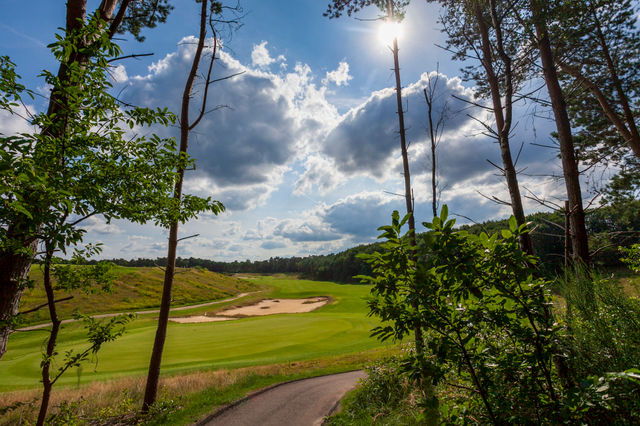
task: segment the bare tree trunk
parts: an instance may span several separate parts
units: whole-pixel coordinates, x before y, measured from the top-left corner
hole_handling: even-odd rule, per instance
[[[167,330],[168,320],[171,302],[172,288],[174,280],[176,255],[177,251],[179,222],[176,218],[171,224],[170,228],[167,261],[165,272],[162,297],[158,323],[148,373],[142,410],[147,412],[156,399],[163,351]],[[180,146],[179,151],[181,155],[187,153],[189,133],[192,127],[189,122],[189,105],[194,81],[196,77],[205,42],[208,0],[202,1],[199,39],[192,65],[183,93],[180,122]],[[179,203],[181,202],[183,182],[185,169],[181,163],[178,169],[178,179],[175,185],[173,198]],[[204,83],[208,88],[209,80]],[[204,95],[206,103],[207,91]]]
[[[41,374],[43,386],[43,393],[37,421],[37,426],[43,426],[45,421],[50,400],[51,392],[53,385],[50,374],[51,361],[54,354],[61,322],[57,316],[55,300],[51,280],[50,270],[53,253],[53,249],[47,245],[44,267],[44,284],[52,326],[47,343],[46,357],[43,362]]]
[[[501,25],[497,18],[495,0],[490,0],[491,13],[497,42],[497,52],[504,66],[503,77],[505,86],[504,105],[501,94],[500,80],[496,74],[493,63],[493,48],[489,36],[489,29],[485,20],[482,9],[479,3],[475,3],[474,11],[479,33],[481,37],[482,49],[482,64],[485,70],[489,84],[493,106],[493,111],[496,123],[496,133],[499,144],[503,166],[503,172],[506,179],[510,198],[510,204],[514,215],[519,226],[526,224],[526,218],[524,213],[517,175],[511,154],[509,136],[512,125],[513,95],[514,91],[512,61],[504,49]],[[529,233],[520,234],[520,248],[528,254],[533,254],[533,246]]]
[[[405,192],[405,201],[407,213],[409,217],[408,221],[412,246],[416,247],[415,222],[411,185],[410,173],[407,148],[403,106],[402,103],[402,88],[400,76],[399,59],[399,50],[397,36],[393,40],[393,45],[392,49],[394,60],[394,67],[396,87],[397,110],[398,114],[402,157],[403,161],[403,169]],[[424,360],[425,352],[423,336],[420,324],[414,325],[414,334],[417,356],[422,361]],[[392,0],[387,0],[387,7],[388,19],[395,19]],[[419,304],[415,301],[412,306],[417,309]],[[412,253],[412,260],[416,261],[416,254]]]
[[[434,131],[433,116],[433,96],[434,92],[428,93],[426,88],[423,91],[427,105],[427,111],[430,135],[430,144],[432,161],[431,174],[432,198],[432,209],[433,217],[437,217],[437,179],[436,148],[437,141],[436,140],[436,135]],[[429,88],[431,91],[431,86]],[[436,84],[437,86],[437,79]]]
[[[568,197],[571,228],[571,235],[574,259],[579,259],[587,265],[590,259],[581,190],[579,179],[579,173],[575,155],[571,128],[564,97],[559,83],[546,24],[544,19],[540,0],[530,0],[531,10],[535,26],[538,47],[543,68],[543,73],[551,102],[557,128],[564,178]]]

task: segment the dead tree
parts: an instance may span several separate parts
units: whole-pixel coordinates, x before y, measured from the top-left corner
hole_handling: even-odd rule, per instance
[[[434,120],[434,101],[437,95],[437,88],[440,74],[436,69],[436,76],[432,79],[431,75],[427,75],[427,87],[423,89],[425,100],[427,107],[427,116],[429,128],[429,135],[431,154],[431,180],[432,202],[432,213],[435,218],[438,214],[438,203],[439,197],[437,175],[437,155],[436,151],[441,139],[444,129],[444,124],[447,113],[447,103],[444,104],[436,120]]]

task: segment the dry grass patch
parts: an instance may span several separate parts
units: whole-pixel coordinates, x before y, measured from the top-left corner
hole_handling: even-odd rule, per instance
[[[79,290],[72,293],[75,299],[58,304],[59,315],[63,318],[70,318],[76,309],[80,309],[82,313],[89,314],[116,312],[125,312],[158,308],[161,297],[164,273],[160,268],[142,267],[136,268],[119,266],[114,268],[115,282],[110,293],[86,294]],[[172,305],[175,307],[228,298],[233,297],[241,293],[248,293],[266,289],[253,281],[240,279],[198,268],[177,268]],[[21,300],[21,311],[46,302],[46,297],[42,284],[42,272],[38,264],[33,266],[30,277],[35,283],[34,288],[26,290]],[[49,321],[47,309],[42,310],[24,316],[25,324],[30,324]]]
[[[251,377],[276,378],[276,382],[305,376],[309,377],[320,374],[356,369],[373,360],[399,351],[396,347],[392,347],[339,357],[332,357],[316,360],[251,367],[228,370],[204,371],[164,377],[160,379],[160,405],[170,401],[174,411],[182,409],[201,392],[212,391],[222,396],[230,389],[251,382]],[[60,414],[61,410],[71,411],[78,424],[117,424],[157,422],[153,419],[144,419],[139,416],[138,410],[142,403],[145,381],[145,377],[131,377],[105,382],[98,382],[75,388],[54,388],[51,400],[50,414]],[[0,414],[0,425],[32,424],[36,419],[42,390],[29,390],[0,393]],[[202,413],[194,413],[197,417],[217,409],[216,404],[211,403]],[[247,391],[254,390],[249,383]]]

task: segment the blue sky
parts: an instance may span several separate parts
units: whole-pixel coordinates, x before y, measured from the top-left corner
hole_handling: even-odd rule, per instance
[[[215,85],[208,104],[229,106],[207,117],[192,135],[190,152],[197,160],[198,169],[187,176],[187,191],[221,200],[229,210],[218,217],[206,215],[181,227],[181,235],[201,234],[182,243],[178,255],[227,260],[330,253],[375,239],[377,227],[388,223],[393,209],[403,210],[403,199],[390,194],[403,193],[391,54],[377,37],[378,23],[343,17],[334,21],[322,16],[327,4],[319,0],[243,1],[244,25],[226,42],[215,69],[217,77],[244,70],[242,75]],[[487,201],[480,193],[507,199],[506,186],[486,159],[499,163],[498,146],[486,137],[472,117],[487,119],[482,111],[473,109],[451,97],[473,98],[473,85],[458,79],[460,63],[451,61],[450,54],[435,46],[446,43],[437,23],[439,9],[434,5],[415,1],[409,8],[400,45],[400,55],[418,224],[431,219],[429,161],[426,142],[426,109],[422,92],[428,74],[440,69],[438,111],[446,104],[449,115],[439,150],[440,178],[443,188],[441,199],[453,212],[480,221],[509,216],[509,209]],[[113,70],[114,87],[126,102],[152,107],[165,106],[177,112],[198,23],[198,8],[193,1],[181,0],[166,23],[143,33],[148,38],[142,45],[128,36],[120,43],[126,53],[154,53],[154,57],[124,61]],[[47,48],[57,27],[64,26],[64,2],[45,0],[31,1],[3,0],[3,14],[0,19],[0,54],[11,56],[26,84],[46,95],[47,90],[37,75],[42,68],[56,69]],[[563,182],[538,175],[561,174],[554,152],[531,144],[548,142],[553,125],[549,120],[529,116],[535,107],[522,104],[517,111],[519,119],[513,136],[513,150],[525,143],[518,167],[525,170],[520,184],[540,197],[563,198]],[[141,226],[118,220],[108,225],[99,217],[87,223],[87,241],[104,243],[103,257],[154,257],[166,254],[166,232],[150,225]],[[0,132],[7,134],[28,129],[27,124],[5,114],[0,117]],[[373,7],[357,15],[363,19],[378,16]],[[525,202],[527,213],[541,209],[534,202]],[[175,136],[175,129],[156,129],[159,134]],[[31,108],[42,111],[45,101],[35,100]]]

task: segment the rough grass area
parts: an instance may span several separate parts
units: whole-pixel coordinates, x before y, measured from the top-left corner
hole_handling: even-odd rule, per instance
[[[140,418],[138,411],[141,405],[144,388],[144,379],[140,377],[120,379],[61,389],[53,392],[51,415],[57,416],[58,420],[74,421],[78,424],[132,424],[138,421],[144,424],[167,424],[176,425],[191,424],[222,406],[242,397],[248,393],[272,384],[295,379],[358,369],[368,362],[398,352],[396,346],[386,349],[379,349],[351,355],[325,358],[315,360],[262,366],[192,373],[162,377],[160,384],[160,399],[150,417]],[[38,390],[28,390],[0,394],[0,407],[16,406],[3,414],[0,410],[0,424],[32,424],[36,418],[40,394]]]
[[[163,357],[162,374],[173,374],[227,368],[239,368],[253,366],[295,362],[356,353],[386,346],[369,336],[371,328],[379,324],[376,320],[367,316],[368,309],[364,299],[369,293],[370,287],[361,285],[339,285],[334,283],[299,280],[283,277],[263,277],[250,280],[256,287],[267,286],[273,289],[261,297],[282,298],[302,298],[318,296],[329,296],[332,302],[312,312],[300,314],[281,314],[262,317],[245,318],[227,322],[188,324],[170,323]],[[81,371],[74,369],[63,376],[56,386],[70,386],[146,374],[156,327],[155,315],[145,315],[132,322],[123,336],[117,340],[104,345],[99,354],[95,364],[86,364]],[[47,333],[45,329],[11,334],[8,350],[0,363],[0,392],[40,387],[41,348]],[[57,353],[62,354],[71,349],[79,350],[87,347],[85,331],[80,323],[63,324]],[[236,301],[214,306],[218,310]],[[202,309],[214,309],[210,306]]]
[[[114,312],[121,312],[159,307],[164,277],[164,271],[159,268],[143,267],[127,267],[115,266],[114,271],[116,278],[111,293],[86,294],[80,290],[71,293],[75,298],[58,304],[58,312],[61,319],[70,318],[76,309],[85,314],[94,314]],[[175,278],[172,306],[176,307],[232,297],[240,293],[254,292],[264,288],[254,282],[216,273],[200,268],[178,268]],[[24,311],[47,302],[42,283],[42,271],[39,265],[33,265],[30,277],[35,284],[33,289],[25,291],[19,308]],[[42,309],[24,316],[25,325],[49,321],[47,309]]]
[[[626,270],[618,270],[610,274],[613,278],[613,282],[617,282],[620,286],[624,293],[631,297],[640,298],[640,276],[630,271],[625,269]]]

